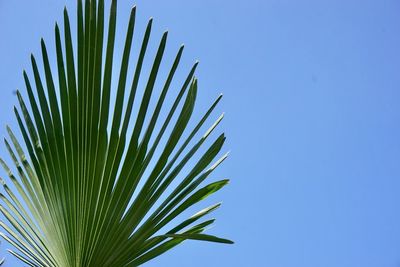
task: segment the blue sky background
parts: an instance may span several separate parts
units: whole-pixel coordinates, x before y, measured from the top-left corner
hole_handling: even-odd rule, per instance
[[[232,151],[229,160],[215,173],[214,178],[231,178],[232,184],[206,202],[224,201],[224,206],[213,215],[218,218],[215,227],[210,232],[237,241],[233,246],[193,242],[188,242],[147,265],[159,266],[306,267],[396,267],[400,266],[400,44],[400,2],[396,0],[332,0],[328,1],[306,0],[187,1],[173,0],[139,0],[135,2],[119,0],[119,39],[117,46],[122,45],[128,13],[131,6],[137,3],[138,35],[140,40],[148,17],[155,18],[152,44],[156,45],[165,28],[170,31],[166,60],[170,62],[182,42],[186,44],[180,75],[184,75],[196,59],[201,60],[197,74],[200,88],[196,113],[200,114],[221,91],[225,97],[217,112],[227,112],[222,128],[229,138],[225,149]],[[31,52],[39,55],[39,40],[43,36],[52,52],[54,21],[62,21],[62,8],[67,5],[74,20],[75,1],[48,0],[12,1],[0,0],[0,125],[9,124],[16,129],[12,108],[16,101],[13,91],[17,88],[23,89],[22,68],[29,68],[29,56]],[[8,246],[4,241],[0,248],[0,255],[6,255],[6,266],[23,266],[4,252]],[[0,156],[7,156],[4,147]],[[0,136],[6,136],[2,126]]]

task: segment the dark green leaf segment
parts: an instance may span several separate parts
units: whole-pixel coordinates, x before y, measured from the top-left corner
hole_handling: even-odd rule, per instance
[[[7,220],[0,222],[3,231],[0,235],[14,247],[9,252],[29,266],[63,267],[138,266],[158,256],[186,240],[198,240],[222,243],[233,243],[228,240],[205,234],[205,229],[215,221],[205,217],[221,205],[207,207],[186,219],[182,213],[226,185],[228,179],[204,184],[209,175],[228,157],[219,155],[226,138],[223,134],[209,141],[214,130],[222,120],[223,114],[209,127],[204,126],[221,98],[215,100],[202,116],[193,116],[198,87],[194,74],[197,66],[197,61],[180,85],[174,79],[184,48],[180,47],[173,62],[162,62],[168,33],[163,33],[154,56],[146,56],[153,20],[148,21],[143,37],[134,37],[136,7],[131,10],[121,61],[115,59],[117,0],[111,1],[109,21],[105,23],[104,0],[78,0],[76,31],[77,35],[73,37],[68,12],[64,11],[64,27],[55,26],[55,63],[51,64],[45,42],[41,40],[41,53],[39,62],[32,54],[32,75],[23,73],[27,91],[27,101],[17,92],[19,107],[14,109],[24,142],[22,146],[9,127],[5,144],[15,168],[11,168],[0,158],[0,163],[13,182],[10,187],[1,179],[5,191],[0,194],[1,201],[0,210]],[[131,50],[136,38],[140,42],[136,62],[132,63]],[[161,65],[166,65],[166,76],[159,74]],[[149,62],[150,69],[142,72],[143,62]],[[171,84],[178,84],[177,90],[171,90]]]

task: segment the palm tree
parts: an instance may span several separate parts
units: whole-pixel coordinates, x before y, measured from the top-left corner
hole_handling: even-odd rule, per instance
[[[220,100],[220,95],[191,130],[188,126],[194,109],[198,85],[194,73],[198,62],[193,66],[171,106],[165,108],[164,102],[183,52],[183,46],[179,49],[153,108],[149,103],[153,98],[155,83],[167,41],[167,31],[163,34],[140,100],[136,94],[153,21],[149,21],[144,35],[131,83],[126,84],[135,22],[136,7],[131,10],[122,59],[118,77],[113,77],[117,0],[111,2],[107,38],[105,34],[104,11],[104,0],[77,0],[77,45],[73,45],[68,11],[64,11],[64,39],[58,25],[55,26],[57,77],[52,73],[45,41],[41,41],[43,68],[42,77],[36,59],[32,54],[33,83],[24,71],[24,77],[30,106],[29,108],[18,90],[17,95],[20,108],[14,110],[26,147],[22,147],[11,129],[7,127],[9,137],[5,144],[18,173],[18,179],[4,160],[0,161],[14,186],[10,187],[1,179],[6,194],[0,194],[3,204],[0,208],[7,222],[0,222],[5,232],[0,235],[15,248],[9,252],[29,266],[63,267],[112,266],[138,266],[156,257],[188,239],[225,243],[233,243],[228,240],[205,234],[206,229],[215,219],[202,219],[208,214],[218,208],[218,204],[203,209],[187,219],[179,219],[180,215],[189,208],[225,186],[229,180],[222,180],[203,185],[204,181],[227,156],[216,159],[226,139],[222,133],[207,147],[203,148],[206,141],[222,119],[222,114],[207,131],[203,126]],[[110,104],[112,80],[117,78],[116,95],[113,111]],[[131,120],[133,107],[137,109],[137,117]],[[198,131],[205,131],[204,135],[199,136]]]

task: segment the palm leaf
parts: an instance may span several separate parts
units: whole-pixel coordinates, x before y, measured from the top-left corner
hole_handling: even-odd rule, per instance
[[[77,15],[77,42],[74,47],[68,12],[64,10],[64,37],[58,25],[55,26],[56,72],[52,71],[45,40],[41,40],[42,73],[36,59],[32,54],[33,79],[24,71],[28,102],[17,92],[19,107],[14,110],[27,152],[19,142],[11,129],[7,127],[9,138],[4,140],[6,147],[18,173],[17,178],[4,160],[0,161],[14,186],[10,187],[1,179],[5,193],[0,195],[3,204],[0,209],[6,221],[0,223],[5,232],[0,235],[15,248],[9,252],[29,266],[64,267],[79,266],[138,266],[162,254],[186,240],[196,240],[223,243],[233,243],[229,240],[205,234],[206,227],[213,223],[214,219],[197,222],[221,205],[217,204],[204,209],[187,219],[181,219],[182,213],[226,185],[229,180],[223,180],[201,185],[228,155],[217,159],[225,140],[223,133],[206,147],[207,141],[222,119],[222,114],[208,129],[203,127],[221,99],[220,95],[191,130],[189,126],[197,97],[198,83],[194,75],[198,62],[194,64],[176,95],[171,106],[164,105],[185,47],[180,47],[158,96],[156,96],[156,82],[165,51],[168,33],[163,33],[148,77],[143,77],[142,68],[152,28],[152,19],[147,24],[132,79],[127,80],[135,25],[136,7],[131,10],[118,77],[114,77],[114,46],[116,33],[117,0],[112,0],[108,25],[104,20],[104,0],[78,0]],[[137,94],[140,78],[146,82],[141,100]],[[112,80],[116,83],[116,103],[111,103]],[[150,103],[152,99],[155,103],[154,108]]]

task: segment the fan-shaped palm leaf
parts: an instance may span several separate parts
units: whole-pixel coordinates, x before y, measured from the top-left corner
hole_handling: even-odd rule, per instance
[[[201,187],[203,182],[227,156],[215,161],[226,138],[221,134],[207,149],[199,150],[221,120],[222,116],[195,142],[199,132],[221,98],[216,100],[192,129],[187,128],[193,112],[197,91],[197,81],[194,77],[197,62],[192,68],[170,107],[165,107],[164,102],[183,52],[183,45],[179,50],[153,108],[149,103],[155,93],[154,87],[166,45],[167,32],[162,37],[148,78],[140,77],[152,25],[152,19],[147,25],[131,83],[128,82],[128,71],[135,21],[135,7],[131,12],[122,59],[118,77],[113,77],[117,1],[112,1],[107,32],[104,21],[104,0],[86,0],[84,4],[78,0],[77,27],[77,45],[73,46],[68,12],[64,12],[64,39],[57,24],[55,33],[57,68],[57,80],[51,70],[45,42],[41,42],[44,76],[40,71],[36,59],[32,55],[33,81],[24,73],[30,109],[17,91],[20,109],[14,110],[28,152],[27,156],[11,129],[7,128],[10,142],[5,139],[5,144],[18,172],[18,179],[4,161],[0,161],[13,183],[11,188],[2,180],[5,193],[0,195],[3,202],[0,209],[8,223],[0,222],[5,232],[0,234],[16,249],[9,252],[30,266],[68,267],[75,266],[137,266],[152,259],[188,239],[227,243],[231,241],[204,234],[205,229],[215,220],[198,221],[217,208],[219,204],[206,208],[180,223],[175,222],[184,211],[225,186],[229,180],[221,180]],[[112,85],[112,78],[117,80],[115,104],[113,111],[110,104]],[[136,94],[140,78],[147,80],[141,99]],[[137,118],[132,118],[132,109],[137,107]],[[168,108],[164,116],[160,116],[161,108]],[[193,155],[198,155],[197,161],[193,163]],[[167,230],[171,222],[177,225]],[[132,123],[132,132],[127,130]]]

